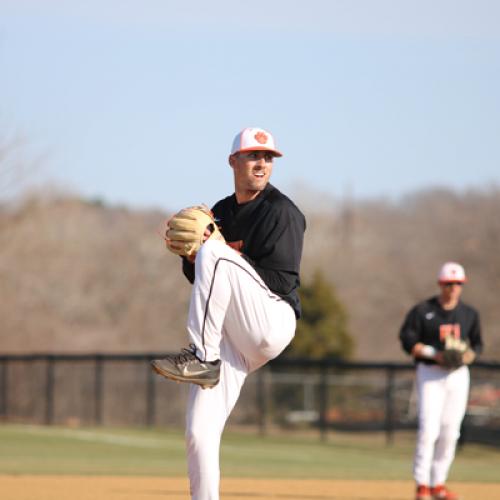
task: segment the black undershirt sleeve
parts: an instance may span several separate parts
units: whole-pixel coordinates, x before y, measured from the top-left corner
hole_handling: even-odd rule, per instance
[[[195,275],[195,271],[194,264],[190,262],[187,258],[183,257],[182,258],[182,269],[183,273],[190,283],[192,284],[194,283]]]
[[[413,308],[407,315],[401,328],[399,337],[403,348],[408,354],[411,354],[414,346],[420,341],[420,337],[419,332],[420,331],[419,324],[420,323],[417,309]]]

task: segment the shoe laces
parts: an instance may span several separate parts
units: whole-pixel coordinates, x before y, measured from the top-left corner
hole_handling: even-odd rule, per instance
[[[176,365],[184,365],[188,363],[192,362],[196,360],[201,362],[200,358],[196,354],[196,347],[194,344],[190,344],[188,348],[182,348],[180,354],[169,355],[165,358],[171,362]]]

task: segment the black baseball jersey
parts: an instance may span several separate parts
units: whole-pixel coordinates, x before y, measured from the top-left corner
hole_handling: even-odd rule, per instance
[[[445,338],[450,335],[467,342],[477,355],[481,354],[483,345],[481,335],[479,315],[474,308],[460,301],[454,309],[446,310],[442,308],[437,297],[433,297],[414,306],[407,315],[401,328],[399,336],[403,349],[410,354],[416,343],[420,342],[424,344],[433,346],[436,350],[440,351],[444,349]],[[417,361],[429,364],[435,364],[434,360],[418,359]]]
[[[305,217],[292,201],[269,183],[258,197],[246,203],[238,204],[235,194],[218,201],[212,209],[218,225],[227,242],[242,253],[242,257],[251,264],[271,291],[289,303],[299,319],[301,312],[297,289],[300,285],[299,272],[303,246],[303,238],[306,225]],[[194,280],[194,266],[183,258],[183,272],[192,283]]]

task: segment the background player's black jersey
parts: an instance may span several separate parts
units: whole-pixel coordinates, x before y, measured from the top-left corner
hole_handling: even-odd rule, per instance
[[[468,342],[478,356],[482,350],[482,343],[479,316],[474,308],[460,301],[454,309],[446,310],[442,308],[437,297],[433,297],[414,306],[407,315],[401,328],[399,337],[404,350],[410,354],[416,343],[420,342],[427,345],[431,345],[439,351],[443,350],[446,336],[450,335]],[[418,361],[430,364],[435,364],[434,360],[418,359]]]
[[[306,226],[305,217],[290,199],[269,183],[258,197],[246,203],[237,204],[235,193],[217,202],[213,208],[216,221],[226,241],[243,253],[242,257],[251,264],[272,292],[281,297],[294,309],[297,319],[301,313],[297,289],[299,285],[299,269],[303,246],[303,237]],[[194,266],[184,259],[183,272],[192,283],[194,279]]]

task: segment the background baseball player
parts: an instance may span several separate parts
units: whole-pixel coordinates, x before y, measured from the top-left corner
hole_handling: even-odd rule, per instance
[[[460,300],[463,285],[466,281],[464,269],[459,263],[447,262],[441,268],[438,277],[440,294],[416,305],[407,315],[400,331],[400,338],[403,349],[414,357],[417,365],[416,382],[418,397],[418,423],[419,427],[414,460],[414,478],[417,484],[416,500],[428,500],[432,499],[451,500],[458,499],[457,495],[446,488],[445,484],[455,453],[456,443],[459,437],[461,422],[466,412],[470,380],[468,366],[482,350],[482,343],[479,316],[477,311]]]
[[[226,421],[237,400],[247,375],[278,355],[292,340],[300,310],[297,292],[306,219],[293,202],[269,183],[274,159],[281,156],[270,133],[260,128],[245,128],[234,140],[229,160],[234,176],[235,193],[218,202],[213,208],[214,219],[206,219],[208,210],[188,209],[180,212],[170,220],[166,240],[168,249],[183,256],[183,272],[193,285],[187,325],[191,346],[180,353],[152,363],[156,372],[170,379],[191,383],[188,402],[186,432],[189,477],[192,498],[198,500],[214,500],[219,498],[219,452],[221,436]]]

